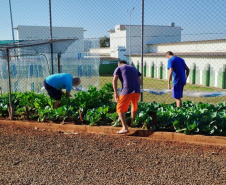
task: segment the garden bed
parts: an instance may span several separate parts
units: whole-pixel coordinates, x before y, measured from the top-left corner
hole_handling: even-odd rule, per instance
[[[12,94],[12,103],[14,110],[14,118],[17,120],[32,120],[40,122],[53,122],[57,123],[72,122],[82,125],[97,126],[105,126],[120,127],[121,125],[120,120],[116,111],[116,103],[112,101],[113,93],[112,84],[106,84],[99,90],[91,86],[87,92],[79,92],[69,99],[70,101],[63,96],[59,108],[53,110],[53,100],[43,94],[36,94],[33,92],[28,92],[24,93],[18,92]],[[161,131],[180,132],[186,134],[197,134],[221,136],[226,136],[226,102],[218,103],[216,106],[208,103],[201,103],[196,104],[191,101],[185,101],[182,108],[177,108],[175,103],[169,104],[153,102],[145,103],[141,102],[139,103],[137,115],[132,127],[154,131]],[[4,94],[0,96],[0,117],[5,118],[9,116],[8,112],[9,98],[9,94]],[[126,120],[129,124],[131,112],[129,110],[126,114]]]

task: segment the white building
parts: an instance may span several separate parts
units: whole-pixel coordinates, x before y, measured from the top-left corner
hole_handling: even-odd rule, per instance
[[[115,58],[126,59],[125,56],[134,53],[140,53],[141,51],[141,26],[139,25],[117,25],[116,24],[115,29],[109,31],[110,33],[110,56]],[[148,52],[148,44],[169,43],[176,42],[180,42],[181,40],[181,27],[175,27],[173,22],[170,26],[145,25],[144,28],[144,52]]]
[[[176,55],[183,58],[188,66],[192,70],[189,76],[188,83],[207,86],[216,87],[226,89],[226,39],[222,39],[220,40],[214,40],[196,41],[178,42],[172,43],[150,44],[147,45],[148,49],[148,52],[144,53],[144,75],[147,77],[162,79],[168,79],[167,58],[166,60],[165,53],[168,51],[172,51]],[[131,59],[130,59],[135,66],[140,69],[141,61],[141,54],[140,53],[136,54],[132,54]],[[129,56],[127,56],[127,60],[129,60]]]
[[[82,53],[84,50],[84,29],[81,27],[52,27],[52,35],[53,39],[71,39],[78,38],[78,40],[71,45],[69,51],[67,52]],[[50,39],[50,30],[49,26],[28,26],[20,25],[15,29],[17,32],[17,40],[31,40],[46,39]]]

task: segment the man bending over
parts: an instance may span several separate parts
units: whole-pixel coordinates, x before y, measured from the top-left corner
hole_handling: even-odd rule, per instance
[[[49,76],[44,80],[43,84],[49,95],[49,96],[55,100],[53,108],[56,109],[59,105],[61,97],[64,93],[62,90],[62,89],[66,89],[66,97],[69,98],[70,94],[71,89],[72,91],[72,86],[76,86],[80,85],[81,81],[79,78],[73,78],[71,74],[64,73],[60,73],[58,74],[54,74]]]

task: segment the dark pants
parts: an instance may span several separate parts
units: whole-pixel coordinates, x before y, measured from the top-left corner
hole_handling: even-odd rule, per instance
[[[61,91],[49,85],[46,81],[45,79],[43,83],[43,84],[49,95],[49,96],[55,100],[60,100],[62,95]]]

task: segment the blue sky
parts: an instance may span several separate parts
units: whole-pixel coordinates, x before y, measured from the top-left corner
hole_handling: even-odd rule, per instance
[[[177,26],[181,26],[183,30],[182,33],[182,40],[196,40],[215,39],[226,38],[226,5],[225,0],[144,0],[145,10],[144,21],[146,25],[169,25],[170,22],[175,22]],[[82,27],[86,30],[85,35],[86,38],[94,38],[109,35],[108,31],[118,24],[129,24],[129,15],[126,11],[126,9],[136,8],[132,12],[132,16],[131,23],[134,25],[140,25],[141,21],[141,0],[52,0],[52,16],[53,26],[59,26]],[[48,0],[11,0],[14,26],[23,25],[48,26],[49,24]],[[8,0],[1,0],[0,9],[1,20],[0,23],[0,40],[11,39],[11,27]]]

